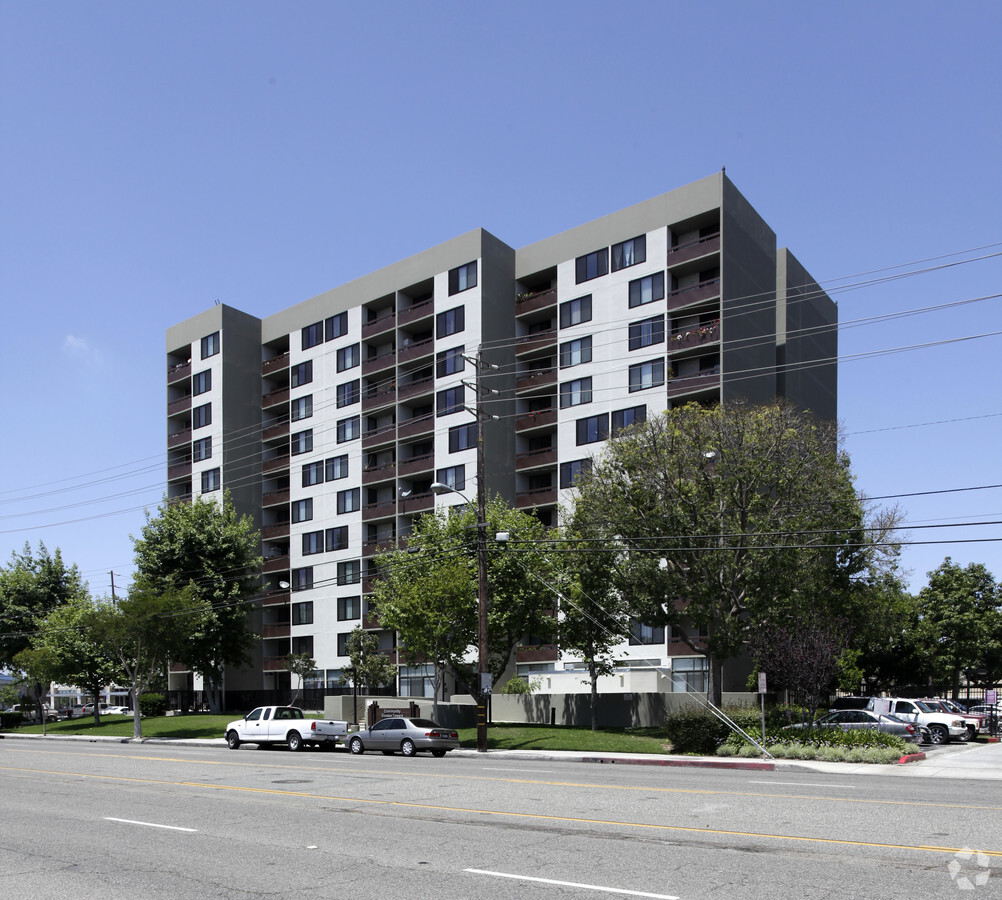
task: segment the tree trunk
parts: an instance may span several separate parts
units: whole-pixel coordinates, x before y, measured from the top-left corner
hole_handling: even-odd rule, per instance
[[[706,653],[709,668],[708,675],[707,698],[713,705],[719,708],[722,704],[722,663],[716,656]]]

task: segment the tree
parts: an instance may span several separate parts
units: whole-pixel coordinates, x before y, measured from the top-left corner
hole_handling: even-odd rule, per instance
[[[134,702],[134,738],[142,737],[140,698],[147,688],[161,673],[170,659],[178,659],[192,632],[203,632],[214,611],[208,603],[189,587],[163,592],[142,579],[135,579],[126,598],[114,604],[101,603],[89,617],[89,625],[98,641],[107,647],[118,663],[130,688]]]
[[[210,608],[199,629],[192,629],[174,661],[185,663],[202,675],[212,711],[219,711],[222,705],[221,690],[225,666],[239,667],[250,662],[249,652],[253,637],[248,625],[247,600],[258,591],[261,564],[259,536],[249,516],[239,517],[227,492],[221,503],[196,497],[191,504],[164,500],[155,516],[148,515],[140,538],[133,537],[138,575],[149,589],[164,594],[176,593],[184,588]]]
[[[709,699],[720,704],[722,664],[742,652],[755,625],[801,610],[824,616],[842,615],[863,601],[859,587],[879,565],[879,544],[868,533],[864,505],[854,490],[848,457],[839,450],[835,427],[814,421],[783,404],[752,408],[741,404],[710,408],[690,403],[615,436],[579,481],[576,505],[581,518],[616,556],[616,580],[639,621],[649,625],[670,625],[689,647],[709,660]]]
[[[346,643],[346,650],[350,663],[349,669],[341,673],[340,680],[343,685],[350,679],[357,695],[358,686],[363,685],[370,690],[395,682],[396,672],[396,665],[390,657],[379,652],[377,634],[363,630],[360,626],[356,626],[348,636]],[[357,722],[357,708],[354,715]]]
[[[962,568],[947,557],[937,569],[928,573],[929,583],[918,595],[922,631],[929,645],[936,648],[935,657],[938,676],[949,682],[954,701],[959,699],[961,673],[992,667],[1002,635],[1002,593],[992,574],[982,564],[972,563]]]
[[[289,705],[294,705],[299,696],[302,686],[304,678],[316,670],[317,663],[314,657],[308,651],[296,654],[291,654],[286,661],[286,668],[292,676],[298,676],[299,684]]]
[[[12,664],[12,668],[23,675],[25,681],[31,688],[32,698],[34,702],[37,716],[42,724],[43,736],[46,732],[46,721],[44,707],[45,692],[43,686],[54,680],[55,672],[55,658],[49,650],[29,646],[16,654]]]

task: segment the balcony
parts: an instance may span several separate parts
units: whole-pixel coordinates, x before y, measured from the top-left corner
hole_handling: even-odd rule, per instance
[[[287,606],[290,600],[291,594],[289,590],[277,590],[269,592],[262,597],[261,602],[261,607],[274,607]]]
[[[384,406],[390,405],[396,402],[397,391],[394,383],[376,386],[368,388],[363,395],[362,410],[369,411]]]
[[[262,430],[262,440],[267,441],[286,436],[290,433],[290,424],[287,419],[276,424],[270,425]]]
[[[168,417],[190,410],[192,405],[192,398],[190,394],[183,397],[169,402],[168,401],[167,410]]]
[[[516,418],[516,432],[523,432],[545,427],[555,426],[557,422],[557,410],[553,408],[538,410],[521,415]]]
[[[719,320],[704,326],[697,326],[672,332],[669,336],[667,344],[667,351],[671,353],[699,348],[718,342],[720,338],[719,332],[720,325]]]
[[[409,477],[414,475],[431,471],[434,467],[434,453],[429,453],[402,460],[398,463],[397,470],[398,477]]]
[[[367,377],[378,372],[382,372],[393,368],[396,363],[397,354],[395,349],[391,348],[383,351],[374,356],[364,359],[362,363],[362,374]]]
[[[282,388],[262,395],[262,409],[267,408],[288,402],[290,395],[290,390],[287,388]]]
[[[262,571],[266,573],[286,571],[290,568],[290,555],[280,555],[282,556],[269,557],[263,561]]]
[[[720,251],[720,231],[714,234],[705,236],[668,249],[667,258],[667,265],[670,267],[682,264]]]
[[[378,519],[394,517],[396,514],[396,500],[393,496],[392,497],[369,504],[365,504],[362,509],[362,521],[366,522]]]
[[[423,378],[401,383],[398,390],[399,398],[402,402],[419,396],[431,394],[434,389],[434,378],[430,376]]]
[[[167,477],[167,481],[173,481],[190,477],[192,470],[192,464],[190,460],[189,461],[170,466],[168,466]]]
[[[262,670],[266,672],[276,672],[287,671],[287,666],[288,656],[267,657],[264,657],[262,663]]]
[[[290,536],[290,522],[284,522],[263,526],[261,530],[261,538],[264,540],[272,540]]]
[[[557,368],[550,368],[533,371],[527,374],[519,375],[516,379],[516,392],[522,393],[534,391],[540,388],[556,385],[557,379]]]
[[[544,662],[552,662],[558,660],[559,656],[559,651],[557,647],[553,645],[542,645],[538,646],[525,646],[516,648],[516,662],[521,663]]]
[[[363,322],[361,332],[363,340],[389,330],[394,327],[396,317],[393,309],[389,309],[380,312],[375,318]]]
[[[556,287],[552,287],[545,290],[520,294],[516,298],[515,316],[520,316],[556,305],[557,293]]]
[[[180,363],[168,366],[167,379],[167,384],[174,384],[191,376],[191,361],[184,363]]]
[[[429,338],[415,343],[403,344],[402,342],[399,351],[399,362],[402,364],[430,356],[433,352],[434,348],[434,338]]]
[[[291,626],[287,623],[281,624],[266,624],[262,625],[262,639],[283,638],[288,638],[291,634]]]
[[[557,501],[557,489],[554,485],[549,487],[539,488],[518,492],[516,499],[516,507],[520,509],[533,508],[555,504]]]
[[[435,414],[408,419],[400,422],[398,426],[398,439],[402,440],[424,434],[433,432],[435,423]]]
[[[374,555],[378,552],[382,552],[397,549],[397,542],[395,538],[387,538],[382,540],[372,541],[367,541],[363,543],[362,556],[369,557]]]
[[[397,478],[397,468],[396,463],[392,461],[371,467],[367,466],[363,468],[362,477],[362,481],[363,485],[370,485],[381,481],[394,480]]]
[[[426,493],[414,494],[405,498],[401,498],[400,505],[401,514],[411,514],[428,511],[434,509],[435,503],[435,494],[431,492],[424,492]]]
[[[425,300],[408,307],[401,309],[398,314],[398,326],[402,326],[409,325],[431,316],[434,312],[434,305],[433,296]]]
[[[720,278],[714,278],[690,287],[684,288],[670,292],[667,296],[667,309],[672,311],[718,298],[720,294]]]
[[[362,447],[368,450],[381,445],[390,444],[394,442],[396,434],[396,423],[390,423],[365,430],[362,435]]]
[[[545,348],[556,347],[557,331],[552,329],[545,331],[539,332],[523,336],[516,339],[516,354],[521,355]]]
[[[289,489],[273,491],[264,493],[262,497],[262,507],[268,507],[282,505],[289,503],[291,498]]]
[[[267,459],[262,462],[262,474],[270,474],[289,469],[290,461],[290,455],[287,453],[279,456]]]
[[[535,468],[555,465],[557,460],[557,452],[555,447],[545,449],[521,453],[516,456],[516,471],[523,471]]]
[[[178,447],[191,442],[192,429],[184,429],[168,435],[167,445],[169,449]]]
[[[288,368],[289,364],[289,353],[287,352],[267,360],[262,363],[262,374],[265,375],[274,373],[283,369]]]
[[[670,400],[690,393],[710,391],[714,391],[720,389],[720,370],[718,365],[712,369],[692,375],[673,377],[667,384],[667,395]]]

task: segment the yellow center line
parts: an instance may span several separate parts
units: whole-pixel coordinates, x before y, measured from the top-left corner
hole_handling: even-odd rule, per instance
[[[954,854],[970,848],[911,845],[794,835],[751,832],[672,825],[597,819],[460,807],[455,807],[399,801],[322,794],[266,788],[208,784],[203,782],[171,781],[43,770],[0,767],[0,771],[17,771],[39,774],[101,778],[136,783],[177,786],[245,793],[370,805],[528,820],[557,822],[631,829],[789,841],[804,843]],[[979,850],[988,857],[1002,858],[1002,850]]]

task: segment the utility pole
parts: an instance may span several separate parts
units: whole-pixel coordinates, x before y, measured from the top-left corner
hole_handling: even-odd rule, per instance
[[[112,571],[110,572],[111,584],[111,591],[113,606],[117,606],[117,600],[115,592],[115,587],[114,578],[116,573]]]
[[[487,607],[488,597],[486,529],[486,495],[484,449],[484,412],[481,400],[481,380],[483,372],[482,349],[479,349],[476,358],[476,382],[477,454],[476,458],[477,496],[477,554],[478,576],[478,666],[479,680],[477,702],[477,752],[487,752],[487,705],[492,687],[488,667],[487,626]]]

